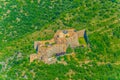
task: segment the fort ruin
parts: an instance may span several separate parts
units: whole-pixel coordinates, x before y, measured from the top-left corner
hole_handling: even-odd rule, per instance
[[[36,49],[37,53],[38,54],[31,54],[30,57],[30,62],[32,62],[36,59],[37,59],[49,64],[51,63],[55,63],[57,59],[56,60],[55,55],[59,56],[60,55],[66,54],[66,51],[69,45],[72,49],[73,48],[80,46],[87,46],[87,44],[83,44],[79,42],[80,37],[81,38],[85,40],[83,41],[87,41],[87,39],[86,30],[83,30],[77,31],[74,29],[68,29],[66,30],[59,30],[55,33],[54,37],[50,40],[42,41],[35,41],[34,44],[34,49]]]

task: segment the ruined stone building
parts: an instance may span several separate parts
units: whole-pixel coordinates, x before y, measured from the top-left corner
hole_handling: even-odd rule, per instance
[[[69,45],[71,48],[74,48],[78,46],[86,46],[85,44],[81,44],[79,43],[79,39],[82,38],[86,41],[86,30],[83,30],[77,31],[74,29],[70,29],[66,30],[58,30],[55,34],[53,38],[54,39],[43,41],[35,41],[34,44],[34,49],[36,49],[37,53],[38,54],[31,54],[30,57],[30,62],[32,62],[36,59],[42,60],[43,62],[48,63],[52,63],[56,62],[56,60],[55,55],[58,54],[64,54],[66,53],[66,49],[67,49]]]

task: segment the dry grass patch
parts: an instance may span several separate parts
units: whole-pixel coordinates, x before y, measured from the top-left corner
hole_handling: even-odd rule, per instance
[[[74,71],[71,69],[64,75],[67,76],[70,78],[72,78],[73,75],[75,75],[75,71]]]

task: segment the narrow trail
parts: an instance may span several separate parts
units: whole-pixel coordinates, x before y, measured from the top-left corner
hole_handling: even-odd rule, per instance
[[[111,28],[105,29],[106,26],[102,26],[104,27],[101,27],[91,32],[88,32],[88,34],[92,34],[96,32],[101,32],[99,33],[103,34],[107,32],[112,31],[113,28]],[[110,21],[112,19],[116,18],[116,19],[111,22],[110,25],[112,25],[116,24],[120,22],[120,18],[119,20],[117,17],[117,15],[111,17],[100,21],[100,23]]]
[[[92,34],[96,32],[99,32],[105,28],[106,27],[102,27],[100,28],[88,33],[88,34]]]
[[[97,62],[95,63],[99,66],[108,64],[115,65],[120,65],[120,61],[118,61],[113,63],[109,62]],[[79,61],[79,63],[81,66],[84,62],[84,64],[88,64],[93,62],[93,60],[86,60],[84,61]]]

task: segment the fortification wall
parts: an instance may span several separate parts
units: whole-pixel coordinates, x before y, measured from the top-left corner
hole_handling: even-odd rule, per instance
[[[55,39],[56,43],[59,44],[65,44],[66,43],[66,39],[64,38],[59,38]]]
[[[79,30],[81,31],[77,31],[78,38],[79,37],[84,37],[85,30]]]
[[[73,36],[66,39],[67,41],[67,46],[71,45],[69,46],[73,48],[79,46],[80,45],[78,40],[78,36],[79,35],[75,34]]]
[[[48,42],[50,44],[55,43],[54,39],[50,39],[52,40],[40,41],[35,41],[34,44],[34,49],[37,49],[37,46],[42,47],[42,46],[46,46],[46,42]]]
[[[34,44],[34,49],[37,49],[38,43],[40,43],[40,41],[35,41]]]
[[[50,57],[51,57],[57,53],[66,52],[67,46],[64,44],[55,44],[55,45],[48,49],[47,52],[47,56]]]
[[[35,41],[34,44],[34,50],[35,48],[38,52],[38,54],[31,54],[30,57],[30,62],[34,61],[35,59],[39,59],[45,62],[45,63],[49,63],[49,58],[50,58],[54,55],[58,53],[65,52],[66,52],[67,47],[70,45],[70,47],[74,48],[75,47],[80,46],[78,38],[80,37],[84,37],[85,31],[86,30],[81,30],[76,32],[74,29],[71,29],[67,30],[58,30],[55,34],[53,39],[44,41]],[[49,42],[49,44],[56,43],[56,44],[48,46],[46,46],[46,42]]]
[[[39,56],[36,54],[31,54],[30,57],[30,62],[33,62],[36,58],[37,60]]]

